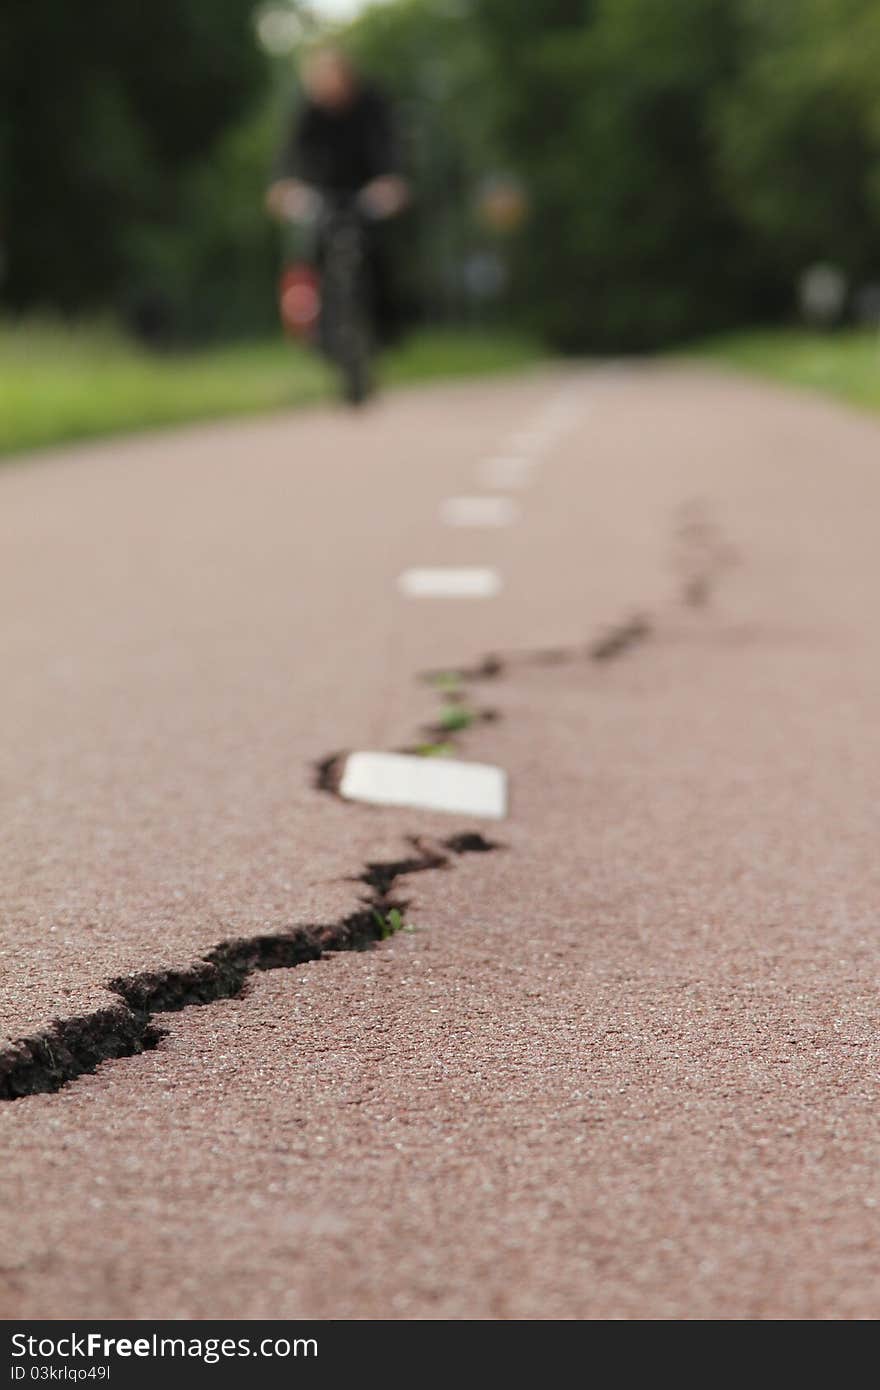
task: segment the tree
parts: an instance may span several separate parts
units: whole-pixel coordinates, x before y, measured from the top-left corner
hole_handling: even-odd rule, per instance
[[[46,303],[70,310],[122,302],[137,276],[137,249],[144,229],[175,235],[193,169],[210,155],[223,133],[244,113],[259,87],[263,65],[251,33],[252,0],[76,0],[4,0],[0,45],[0,157],[2,172],[0,223],[6,256],[5,298],[15,309]]]
[[[398,242],[397,250],[410,301],[433,318],[463,317],[468,311],[464,269],[470,254],[485,248],[486,233],[478,217],[478,198],[482,182],[497,170],[504,157],[497,133],[497,90],[488,54],[464,0],[389,0],[368,10],[345,31],[346,44],[368,75],[379,81],[396,102],[406,171],[415,186],[412,212],[391,232]]]
[[[714,137],[714,111],[723,94],[737,82],[744,55],[738,0],[558,0],[546,7],[533,3],[507,7],[498,0],[477,0],[480,15],[498,59],[498,81],[507,80],[507,136],[532,193],[533,215],[522,249],[521,268],[526,294],[537,321],[560,347],[610,350],[650,347],[761,311],[769,291],[761,267],[724,192]]]
[[[853,279],[877,271],[880,230],[880,38],[880,13],[875,0],[776,0],[773,6],[749,0],[745,7],[751,59],[737,86],[727,94],[719,113],[718,130],[726,185],[731,201],[781,274],[792,280],[806,264],[820,260],[836,261]]]

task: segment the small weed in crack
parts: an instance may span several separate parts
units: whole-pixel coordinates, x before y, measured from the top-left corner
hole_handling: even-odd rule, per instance
[[[643,612],[624,619],[586,647],[570,646],[490,655],[475,664],[423,672],[422,680],[448,693],[450,698],[462,701],[467,683],[501,677],[525,666],[555,667],[584,660],[602,663],[616,659],[651,637],[655,630],[655,620]],[[679,594],[682,602],[689,607],[706,607],[710,602],[724,573],[739,563],[739,556],[710,514],[709,507],[704,501],[695,500],[682,505],[676,514],[674,563],[679,579]]]
[[[384,914],[375,909],[373,913],[379,930],[379,940],[384,941],[389,939],[401,931],[414,932],[416,928],[411,924],[405,922],[402,911],[396,907],[390,909]]]
[[[423,726],[421,730],[423,737],[420,741],[396,750],[405,755],[427,758],[449,757],[457,752],[456,737],[479,723],[494,723],[500,719],[498,711],[490,708],[474,709],[466,703],[459,686],[447,694],[436,721]],[[326,756],[313,764],[313,787],[317,790],[338,796],[345,763],[349,753],[343,751]]]
[[[505,673],[505,662],[498,655],[487,655],[474,665],[425,672],[422,677],[423,681],[441,690],[454,690],[469,682],[496,679]]]
[[[497,722],[500,716],[497,710],[489,708],[475,709],[460,699],[447,702],[443,707],[437,721],[424,727],[424,732],[435,740],[444,741],[451,746],[451,736],[464,732],[479,723],[490,723]]]
[[[477,720],[477,713],[465,705],[457,703],[452,703],[445,706],[441,712],[437,725],[446,733],[456,733],[468,729]]]
[[[413,746],[404,751],[412,755],[426,758],[449,757],[455,752],[455,746],[450,742],[421,743]]]
[[[467,832],[444,841],[435,849],[412,837],[413,855],[394,861],[369,862],[357,879],[369,889],[361,908],[332,924],[300,926],[276,935],[268,934],[222,942],[184,969],[147,971],[109,981],[106,988],[117,997],[113,1003],[88,1015],[57,1021],[40,1033],[17,1040],[0,1054],[0,1101],[57,1092],[76,1077],[94,1072],[104,1063],[156,1048],[164,1036],[154,1016],[241,996],[252,973],[291,968],[342,951],[361,951],[411,927],[404,919],[408,904],[392,895],[399,878],[451,865],[450,857],[500,848],[477,833]]]
[[[530,650],[507,654],[503,659],[496,657],[486,658],[486,662],[473,668],[459,668],[448,673],[446,678],[451,682],[455,678],[454,693],[447,697],[453,710],[461,708],[465,699],[464,682],[487,677],[487,667],[494,678],[528,666],[557,667],[582,661],[605,662],[620,656],[652,635],[654,628],[652,620],[645,614],[636,614],[609,629],[587,647],[577,646]],[[484,720],[491,720],[499,717],[494,710],[484,710],[474,717]],[[438,729],[447,717],[454,723],[459,716],[443,713]],[[423,678],[431,683],[436,683],[436,673],[427,673]]]

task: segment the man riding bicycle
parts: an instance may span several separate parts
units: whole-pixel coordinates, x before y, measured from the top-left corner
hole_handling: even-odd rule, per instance
[[[323,202],[335,204],[345,200],[358,209],[364,220],[364,256],[370,316],[376,337],[387,342],[396,335],[399,317],[392,282],[390,260],[379,223],[402,211],[408,200],[407,184],[400,173],[391,104],[379,90],[362,80],[343,51],[329,46],[309,54],[300,69],[305,97],[283,145],[277,168],[277,176],[267,193],[267,206],[275,217],[303,223],[317,219]],[[322,270],[327,245],[320,232],[314,254],[318,272]]]

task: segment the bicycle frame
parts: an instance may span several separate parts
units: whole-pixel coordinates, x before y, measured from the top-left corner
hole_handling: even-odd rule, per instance
[[[340,371],[345,400],[359,405],[372,391],[373,335],[366,241],[366,218],[359,205],[358,196],[321,193],[318,213],[312,223],[315,242],[315,252],[321,268],[321,308],[317,340],[321,349]]]

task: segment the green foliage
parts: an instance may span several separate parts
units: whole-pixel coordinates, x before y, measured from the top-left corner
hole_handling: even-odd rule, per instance
[[[487,249],[492,243],[476,213],[481,182],[506,159],[497,136],[497,108],[500,91],[478,28],[470,21],[468,0],[392,0],[369,9],[346,30],[346,44],[359,63],[395,99],[405,168],[414,190],[412,209],[392,230],[406,294],[414,307],[432,319],[462,320],[474,311],[466,295],[463,268],[467,254]]]
[[[750,231],[784,272],[818,260],[839,262],[852,277],[877,272],[880,205],[880,9],[873,0],[780,0],[772,7],[755,0],[745,0],[750,63],[720,105],[717,122],[720,156],[730,196]]]
[[[6,261],[5,298],[15,308],[47,303],[70,312],[103,304],[151,318],[157,331],[172,310],[170,294],[163,304],[153,283],[141,286],[143,240],[168,242],[163,271],[180,251],[192,206],[191,182],[197,170],[215,157],[219,140],[256,99],[264,68],[252,35],[252,0],[112,0],[6,0],[0,22],[0,160],[3,192],[2,229]]]
[[[533,214],[524,241],[521,265],[527,300],[543,328],[562,348],[645,348],[735,316],[745,281],[756,273],[731,210],[721,196],[710,136],[710,117],[719,96],[735,78],[739,44],[733,0],[596,0],[596,4],[557,4],[555,23],[537,19],[531,40],[501,50],[508,73],[508,129],[532,196]],[[506,10],[490,0],[482,4],[490,36],[507,27]]]
[[[278,325],[275,284],[277,271],[276,233],[264,210],[264,196],[272,150],[277,137],[277,114],[274,102],[264,101],[262,107],[221,137],[211,155],[195,166],[181,189],[173,222],[137,224],[129,230],[126,240],[131,268],[128,290],[130,303],[169,305],[171,337],[192,340],[227,338],[273,330]]]
[[[473,1],[496,60],[496,81],[507,93],[503,116],[507,140],[530,189],[534,211],[521,246],[520,278],[530,318],[561,347],[609,350],[651,347],[709,329],[778,314],[791,306],[795,278],[811,259],[835,260],[856,276],[877,270],[880,223],[878,160],[878,12],[874,0],[592,0]]]
[[[391,908],[386,914],[374,909],[372,914],[376,922],[379,932],[379,939],[384,941],[392,937],[402,930],[413,930],[404,921],[401,911],[396,908]]]
[[[821,391],[875,411],[880,410],[880,345],[875,331],[854,330],[825,333],[776,329],[727,335],[700,343],[689,350],[689,355],[708,359],[726,367],[734,367],[796,387]]]
[[[452,694],[458,694],[461,690],[463,681],[460,673],[453,671],[431,673],[427,678],[428,683],[437,689]]]
[[[71,328],[52,321],[31,320],[0,326],[0,374],[2,398],[0,413],[0,454],[99,435],[264,410],[283,409],[331,398],[338,392],[334,378],[317,355],[278,339],[242,343],[193,352],[148,353],[105,324]],[[538,357],[538,346],[515,337],[437,330],[420,332],[387,356],[382,365],[383,378],[388,384],[511,369]]]
[[[475,253],[490,252],[513,268],[514,306],[524,324],[566,351],[648,349],[689,336],[782,316],[794,308],[794,285],[807,263],[837,262],[855,286],[880,277],[880,6],[871,0],[385,0],[346,28],[347,41],[363,66],[397,99],[414,206],[391,231],[406,293],[415,308],[437,322],[487,316],[466,289],[465,267]],[[157,344],[261,333],[276,325],[277,234],[263,215],[263,191],[280,133],[279,109],[293,84],[289,60],[265,61],[253,39],[254,0],[5,0],[0,13],[0,233],[4,301],[13,311],[46,308],[68,314],[111,310]],[[517,174],[530,202],[531,214],[517,237],[488,229],[478,213],[488,179]]]
[[[473,711],[463,705],[455,703],[444,706],[440,714],[439,723],[446,732],[459,732],[468,728],[474,723],[476,716]]]

